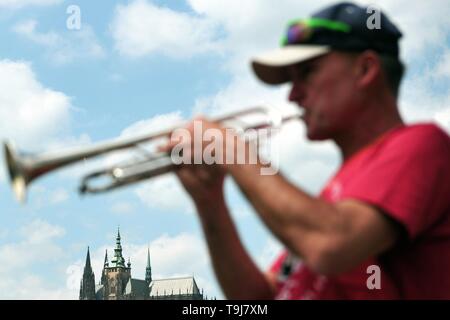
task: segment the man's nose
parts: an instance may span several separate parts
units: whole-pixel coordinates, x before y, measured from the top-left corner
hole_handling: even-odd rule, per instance
[[[290,91],[289,97],[289,101],[294,102],[295,102],[301,106],[306,98],[306,91],[304,85],[301,81],[295,81],[292,83],[292,87]]]

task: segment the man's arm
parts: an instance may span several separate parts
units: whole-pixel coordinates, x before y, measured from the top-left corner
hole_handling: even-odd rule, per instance
[[[379,210],[365,203],[354,200],[347,200],[334,204],[312,197],[290,183],[280,175],[266,176],[260,175],[261,165],[229,165],[227,169],[268,227],[291,251],[301,257],[310,268],[319,273],[326,274],[336,274],[349,270],[370,257],[382,253],[394,245],[398,237],[398,230],[396,225]]]
[[[225,203],[223,191],[224,172],[213,166],[188,166],[177,169],[177,174],[183,185],[190,194],[195,204],[207,242],[209,251],[216,276],[227,298],[232,299],[273,299],[275,292],[275,284],[271,277],[268,277],[260,271],[246,251],[241,242],[234,224]]]
[[[241,242],[224,202],[220,202],[211,207],[211,202],[203,207],[197,205],[197,209],[202,217],[201,221],[215,273],[222,288],[225,294],[228,299],[273,299],[275,292],[275,286],[273,277],[270,277],[263,273],[255,264],[244,248]]]

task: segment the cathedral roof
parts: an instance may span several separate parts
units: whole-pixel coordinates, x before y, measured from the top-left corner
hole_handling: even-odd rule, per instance
[[[100,284],[101,285],[95,285],[95,294],[96,300],[103,300],[104,294],[104,285]]]
[[[180,278],[175,278],[154,280],[150,283],[149,287],[150,291],[150,296],[172,295],[183,294],[188,294],[192,295],[195,294],[199,294],[200,292],[196,283],[195,279],[192,277],[182,277]]]
[[[127,295],[132,293],[135,297],[137,299],[143,299],[147,297],[148,295],[148,283],[144,280],[130,278],[126,285],[125,292],[126,296]]]

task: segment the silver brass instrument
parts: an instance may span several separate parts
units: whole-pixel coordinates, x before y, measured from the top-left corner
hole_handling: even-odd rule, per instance
[[[28,185],[37,178],[52,171],[70,164],[111,152],[136,147],[142,143],[169,136],[178,127],[151,134],[130,138],[126,138],[98,143],[88,147],[80,147],[64,151],[29,154],[15,151],[11,144],[4,143],[5,158],[12,187],[17,198],[20,202],[24,202]],[[175,167],[168,153],[154,153],[147,156],[145,160],[128,164],[124,166],[116,166],[89,174],[83,178],[79,189],[80,193],[98,193],[110,190],[172,171]],[[268,120],[254,124],[243,126],[243,130],[253,129],[257,130],[263,128],[274,127],[288,121],[301,118],[298,114],[274,120],[270,115],[269,109],[261,106],[233,113],[223,117],[211,120],[216,122],[239,121],[239,117],[255,115],[265,115]],[[90,186],[91,180],[106,177],[111,181],[99,186]]]

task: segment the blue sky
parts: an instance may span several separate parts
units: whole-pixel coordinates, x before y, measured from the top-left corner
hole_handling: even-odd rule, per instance
[[[302,2],[291,0],[214,1],[210,0],[156,1],[145,0],[117,1],[0,0],[0,138],[14,141],[21,150],[38,151],[91,143],[120,136],[157,130],[189,118],[196,113],[215,114],[263,103],[288,111],[295,107],[286,102],[287,86],[270,88],[258,82],[250,72],[249,59],[260,51],[275,47],[286,22],[292,18],[305,16],[331,1]],[[103,195],[80,198],[76,192],[80,177],[92,169],[123,158],[122,154],[85,164],[76,165],[40,179],[31,185],[26,206],[21,206],[14,199],[4,171],[4,162],[0,159],[0,277],[5,280],[0,285],[0,299],[76,299],[87,246],[91,246],[91,257],[98,282],[105,248],[112,249],[117,228],[120,224],[125,258],[131,257],[133,277],[144,278],[147,246],[151,251],[154,278],[193,274],[208,296],[223,297],[211,269],[203,237],[192,204],[174,177],[169,175]],[[385,1],[376,2],[393,18],[405,35],[402,45],[402,56],[408,65],[408,73],[402,88],[400,103],[402,113],[407,122],[434,121],[450,132],[450,39],[449,6],[443,1]],[[282,172],[292,181],[312,193],[317,193],[339,164],[336,148],[330,143],[311,144],[304,139],[302,123],[287,125],[275,138]],[[263,226],[232,182],[226,181],[227,199],[245,245],[261,267],[265,269],[279,250],[279,244]],[[69,30],[66,23],[70,16],[66,11],[70,5],[77,5],[81,13],[81,30]]]

